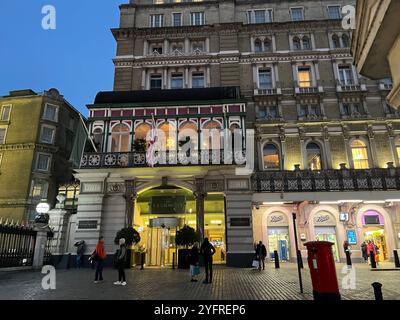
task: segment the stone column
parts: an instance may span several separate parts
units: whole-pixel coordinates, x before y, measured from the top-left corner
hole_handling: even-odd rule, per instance
[[[196,189],[197,189],[194,193],[194,195],[196,199],[196,231],[200,242],[202,242],[204,238],[204,202],[206,195],[206,193],[204,189],[204,179],[196,179]]]
[[[68,227],[70,216],[69,212],[61,208],[57,208],[49,211],[50,220],[49,221],[49,225],[52,229],[54,233],[53,244],[53,250],[52,254],[56,256],[61,256],[65,254],[68,246],[68,240],[67,235],[68,231]]]
[[[135,180],[126,180],[125,183],[125,191],[126,211],[126,226],[128,227],[133,226],[133,221],[135,202],[136,202],[137,196],[135,189]]]
[[[47,232],[51,230],[50,229],[47,224],[40,223],[36,223],[33,230],[37,231],[37,232],[34,251],[33,266],[34,269],[41,269],[43,266],[45,251],[47,240]]]

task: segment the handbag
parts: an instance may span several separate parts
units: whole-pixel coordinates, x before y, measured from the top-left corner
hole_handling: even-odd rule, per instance
[[[259,261],[257,260],[253,260],[252,265],[252,267],[257,268],[259,267]]]
[[[200,274],[200,267],[199,266],[195,266],[193,271],[193,275],[195,275],[195,276]]]

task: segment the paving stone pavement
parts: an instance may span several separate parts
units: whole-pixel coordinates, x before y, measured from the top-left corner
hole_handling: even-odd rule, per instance
[[[289,263],[281,264],[281,269],[275,269],[273,263],[268,263],[265,271],[215,266],[213,284],[203,284],[204,273],[198,283],[189,282],[188,270],[158,269],[148,268],[144,270],[135,269],[126,271],[128,285],[124,287],[112,285],[117,276],[117,271],[113,269],[104,269],[105,282],[97,284],[93,284],[94,270],[84,269],[57,270],[56,279],[56,290],[43,290],[41,284],[44,275],[37,271],[0,272],[0,299],[5,300],[15,299],[20,300],[122,300],[285,300],[312,300],[312,289],[309,269],[305,266],[302,272],[304,287],[304,293],[300,294],[298,277],[296,264]],[[349,285],[347,267],[342,264],[337,264],[337,273],[342,299],[347,300],[374,300],[374,295],[371,283],[377,281],[383,283],[382,292],[385,300],[400,300],[400,270],[392,271],[371,271],[367,265],[359,264],[352,265],[356,275],[355,288],[351,289],[343,288],[342,280]]]

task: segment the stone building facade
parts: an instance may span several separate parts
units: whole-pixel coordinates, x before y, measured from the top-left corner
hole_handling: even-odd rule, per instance
[[[37,93],[31,90],[12,91],[9,95],[0,97],[0,172],[0,218],[16,222],[27,222],[33,220],[36,214],[36,205],[41,201],[47,201],[51,206],[55,206],[58,186],[73,179],[72,166],[69,162],[70,156],[73,146],[76,129],[80,121],[79,112],[70,105],[56,89],[51,89],[42,93]]]
[[[228,266],[248,266],[253,256],[253,243],[263,239],[270,254],[277,250],[284,261],[295,258],[292,212],[296,212],[302,251],[305,240],[326,239],[334,242],[337,260],[344,259],[342,244],[348,237],[355,235],[355,257],[360,258],[359,246],[364,240],[372,239],[382,247],[382,259],[390,259],[399,244],[400,222],[399,199],[396,195],[399,189],[400,119],[397,112],[386,103],[386,97],[392,87],[390,79],[370,80],[359,75],[353,64],[350,48],[352,34],[341,27],[342,9],[349,1],[314,0],[306,1],[210,1],[178,2],[157,0],[132,2],[120,6],[121,14],[120,27],[112,30],[117,43],[114,90],[107,100],[89,106],[91,113],[89,120],[91,133],[102,145],[102,155],[87,154],[77,176],[82,184],[76,221],[93,220],[96,227],[91,230],[82,229],[74,239],[86,238],[93,247],[99,234],[105,233],[107,246],[112,247],[112,237],[128,216],[135,215],[134,198],[143,191],[163,185],[163,181],[199,193],[221,193],[225,203],[225,246]],[[246,166],[254,167],[254,172],[237,175],[238,165],[174,165],[149,167],[132,162],[112,162],[113,168],[107,167],[105,156],[118,160],[122,151],[134,160],[136,151],[132,144],[123,150],[104,148],[105,137],[112,140],[113,128],[116,124],[150,121],[155,109],[182,106],[200,108],[199,104],[206,105],[209,114],[197,111],[200,123],[219,117],[239,116],[238,128],[247,132],[254,130],[254,148],[242,148],[255,159],[247,158]],[[212,101],[167,99],[160,101],[155,98],[159,92],[191,91],[238,86],[241,95],[230,101]],[[124,92],[153,92],[153,100],[144,101],[133,97],[121,101]],[[229,114],[229,108],[242,103],[245,113]],[[197,229],[201,220],[202,196],[197,201]],[[163,121],[175,123],[175,114],[161,113]],[[211,109],[215,103],[228,111],[214,114]],[[126,131],[135,141],[136,127],[131,126]],[[231,129],[231,122],[225,122],[218,130]],[[176,124],[174,133],[179,135],[180,129]]]

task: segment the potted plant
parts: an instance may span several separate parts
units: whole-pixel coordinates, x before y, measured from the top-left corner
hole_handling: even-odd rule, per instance
[[[190,251],[189,246],[193,245],[196,241],[198,241],[196,232],[195,231],[191,226],[185,225],[184,227],[177,231],[175,241],[177,246],[183,247],[185,247],[178,250],[178,268],[183,269],[187,269],[190,267],[189,262],[187,258]]]
[[[146,152],[147,146],[146,139],[136,139],[134,142],[134,148],[135,152]]]
[[[133,249],[131,247],[136,244],[140,242],[140,235],[138,231],[137,231],[132,227],[127,227],[118,231],[114,240],[115,244],[119,246],[119,240],[124,237],[127,249],[126,268],[130,268],[132,253]]]

